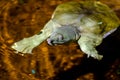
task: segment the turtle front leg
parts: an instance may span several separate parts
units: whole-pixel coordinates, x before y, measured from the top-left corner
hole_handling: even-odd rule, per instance
[[[32,53],[33,48],[39,45],[43,40],[39,35],[33,35],[32,37],[26,38],[23,39],[19,41],[14,43],[11,47],[16,50],[15,53],[21,52],[22,53]],[[43,35],[42,33],[41,35]],[[45,37],[46,37],[46,36],[45,35]]]
[[[54,27],[56,26],[54,22],[50,20],[41,31],[39,34],[36,34],[31,37],[27,38],[25,38],[19,41],[14,43],[11,47],[16,50],[16,53],[20,52],[25,53],[32,53],[33,48],[34,48],[44,41],[45,40],[50,36],[52,32]]]
[[[94,58],[95,59],[101,60],[103,57],[103,55],[99,55],[97,50],[94,48],[97,46],[102,42],[102,37],[97,35],[88,33],[89,34],[85,34],[81,35],[80,40],[79,38],[78,43],[81,49],[84,53],[88,55],[89,58],[90,56]]]

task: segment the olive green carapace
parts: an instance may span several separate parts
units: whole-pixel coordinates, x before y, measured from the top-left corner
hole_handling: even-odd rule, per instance
[[[98,2],[88,1],[80,1],[82,2],[77,3],[79,2],[70,2],[63,4],[59,5],[54,12],[53,16],[54,15],[53,21],[54,20],[59,23],[63,25],[64,25],[66,21],[68,25],[69,24],[73,24],[70,22],[72,22],[74,18],[75,19],[81,15],[86,15],[81,19],[81,23],[85,24],[84,21],[85,20],[87,19],[85,18],[89,18],[97,22],[98,22],[98,23],[100,27],[100,29],[99,30],[95,30],[95,32],[99,32],[98,35],[99,33],[106,34],[104,33],[108,32],[113,29],[119,26],[120,22],[119,24],[119,20],[115,13],[106,5],[101,3],[97,1]],[[69,19],[65,17],[60,17],[63,15],[67,14],[65,15],[71,15]],[[63,20],[64,18],[64,22]]]
[[[103,56],[98,54],[98,51],[94,48],[97,48],[95,47],[101,44],[102,40],[116,30],[119,25],[120,25],[119,20],[115,13],[106,5],[100,2],[96,1],[81,1],[79,2],[69,2],[58,5],[58,6],[53,13],[52,17],[51,18],[41,31],[41,33],[28,38],[24,38],[24,39],[14,43],[12,46],[17,52],[28,53],[32,53],[33,48],[37,46],[45,40],[46,40],[46,38],[49,45],[53,45],[62,44],[71,41],[77,41],[80,48],[83,52],[89,56],[93,57],[95,59],[101,60]]]

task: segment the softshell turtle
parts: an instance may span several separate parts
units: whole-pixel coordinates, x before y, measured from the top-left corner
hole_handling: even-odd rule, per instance
[[[14,43],[12,46],[17,52],[28,53],[32,53],[32,49],[37,46],[45,40],[47,39],[48,44],[52,45],[61,44],[70,41],[77,41],[79,45],[81,50],[89,56],[93,57],[95,59],[101,60],[103,56],[97,53],[99,52],[95,49],[96,47],[96,46],[100,45],[103,39],[104,38],[116,30],[119,25],[120,25],[119,20],[115,13],[106,5],[100,2],[96,1],[82,1],[78,2],[69,2],[58,5],[58,6],[55,10],[51,18],[45,26],[40,32],[40,33],[28,38],[24,38],[24,39]]]

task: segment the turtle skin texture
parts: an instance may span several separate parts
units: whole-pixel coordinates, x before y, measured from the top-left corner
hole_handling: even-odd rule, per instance
[[[32,53],[32,49],[37,46],[45,40],[46,40],[46,38],[49,45],[53,45],[62,44],[71,41],[77,41],[80,48],[83,52],[89,56],[94,58],[95,59],[101,60],[103,56],[103,55],[98,54],[98,51],[96,50],[96,46],[100,45],[103,39],[104,38],[106,37],[116,30],[119,25],[120,25],[119,20],[115,13],[106,5],[100,2],[96,1],[81,1],[79,2],[69,2],[58,5],[53,13],[52,17],[40,32],[40,33],[28,38],[25,38],[13,44],[12,47],[14,49],[18,52],[27,53]]]

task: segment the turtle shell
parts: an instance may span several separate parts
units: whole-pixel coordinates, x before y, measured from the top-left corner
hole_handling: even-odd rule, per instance
[[[52,16],[52,20],[57,23],[61,25],[74,25],[78,27],[78,30],[79,28],[81,32],[91,32],[97,34],[103,34],[103,35],[112,30],[113,29],[117,28],[120,25],[119,20],[115,13],[106,5],[100,2],[96,1],[81,1],[79,2],[69,2],[62,4],[59,5],[55,10]]]

